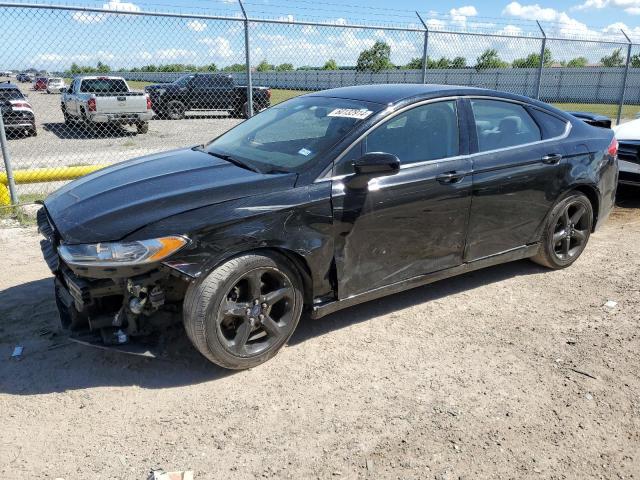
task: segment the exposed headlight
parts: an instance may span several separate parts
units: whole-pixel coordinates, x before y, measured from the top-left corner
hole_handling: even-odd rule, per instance
[[[157,95],[162,95],[167,91],[164,89],[158,89],[155,91]]]
[[[180,236],[169,236],[155,239],[126,242],[109,242],[93,244],[69,245],[61,245],[58,249],[61,258],[68,264],[80,266],[90,266],[105,267],[135,265],[151,263],[161,261],[182,248],[189,240]]]

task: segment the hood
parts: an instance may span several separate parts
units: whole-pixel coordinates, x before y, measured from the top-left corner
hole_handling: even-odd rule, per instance
[[[235,199],[293,187],[296,179],[296,174],[260,174],[234,165],[226,161],[197,150],[184,149],[147,156],[117,164],[97,171],[68,184],[49,196],[44,203],[48,213],[58,233],[66,243],[93,243],[119,240],[139,228],[167,217],[197,208]],[[175,231],[175,234],[188,233]]]
[[[640,140],[640,119],[637,119],[614,126],[613,128],[615,135],[618,140]]]

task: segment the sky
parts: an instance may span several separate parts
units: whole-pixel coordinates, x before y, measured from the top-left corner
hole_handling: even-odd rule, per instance
[[[634,40],[640,42],[640,0],[568,0],[540,2],[489,0],[453,2],[431,2],[420,0],[326,0],[243,0],[249,17],[277,19],[287,22],[308,21],[326,23],[326,26],[250,23],[250,48],[253,65],[264,59],[273,64],[290,63],[297,67],[304,65],[319,66],[332,57],[341,65],[355,65],[359,52],[380,40],[391,46],[391,60],[399,66],[422,54],[424,36],[422,32],[386,30],[385,26],[401,26],[416,29],[422,28],[415,11],[419,12],[430,31],[428,50],[431,57],[465,57],[471,66],[486,48],[495,48],[504,60],[509,61],[540,51],[540,33],[535,21],[540,21],[548,37],[591,39],[623,42],[622,29]],[[58,71],[66,70],[72,62],[91,66],[99,61],[116,68],[126,68],[148,64],[183,63],[202,65],[213,63],[220,67],[236,63],[244,63],[244,33],[241,13],[236,0],[67,0],[65,4],[101,8],[110,13],[75,12],[55,10],[0,7],[0,69],[21,69],[32,67]],[[622,45],[550,40],[546,43],[557,61],[583,56],[593,63]],[[142,17],[123,14],[142,11],[167,12],[231,17],[224,21],[195,18]],[[450,34],[444,31],[495,33],[494,37]],[[361,29],[344,29],[344,25],[374,25],[381,28]],[[634,47],[633,53],[640,53],[640,47]]]

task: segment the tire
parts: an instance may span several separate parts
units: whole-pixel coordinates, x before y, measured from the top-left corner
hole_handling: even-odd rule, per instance
[[[288,340],[298,324],[303,306],[302,282],[296,269],[280,256],[259,253],[243,255],[228,260],[204,278],[189,287],[184,300],[183,319],[187,335],[198,351],[209,360],[222,367],[236,370],[254,367],[272,358]]]
[[[242,107],[242,117],[246,119],[249,118],[249,109],[248,102],[245,102]],[[255,115],[255,106],[253,109],[252,116]]]
[[[34,137],[37,136],[37,129],[35,125],[28,130],[28,136]]]
[[[147,122],[144,122],[136,124],[137,132],[139,134],[147,134],[149,130],[149,123]]]
[[[177,100],[173,100],[168,103],[166,107],[163,111],[166,118],[173,120],[180,120],[185,118],[186,106],[181,102]]]
[[[65,124],[68,125],[68,126],[73,124],[72,118],[70,116],[67,112],[66,109],[63,108],[62,110],[64,121]]]
[[[551,269],[560,269],[568,267],[576,261],[585,249],[589,239],[593,224],[593,208],[588,198],[580,192],[572,191],[560,200],[553,208],[546,221],[538,253],[530,259],[534,262]]]

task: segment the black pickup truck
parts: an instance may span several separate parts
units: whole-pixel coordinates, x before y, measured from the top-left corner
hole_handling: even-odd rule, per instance
[[[160,117],[176,120],[184,118],[185,112],[197,110],[201,111],[224,110],[228,111],[235,117],[248,117],[247,86],[237,85],[231,75],[219,74],[193,73],[183,76],[173,83],[152,85],[145,87],[145,92],[150,96],[154,111]],[[253,87],[253,109],[255,113],[270,106],[271,89],[267,87]]]

